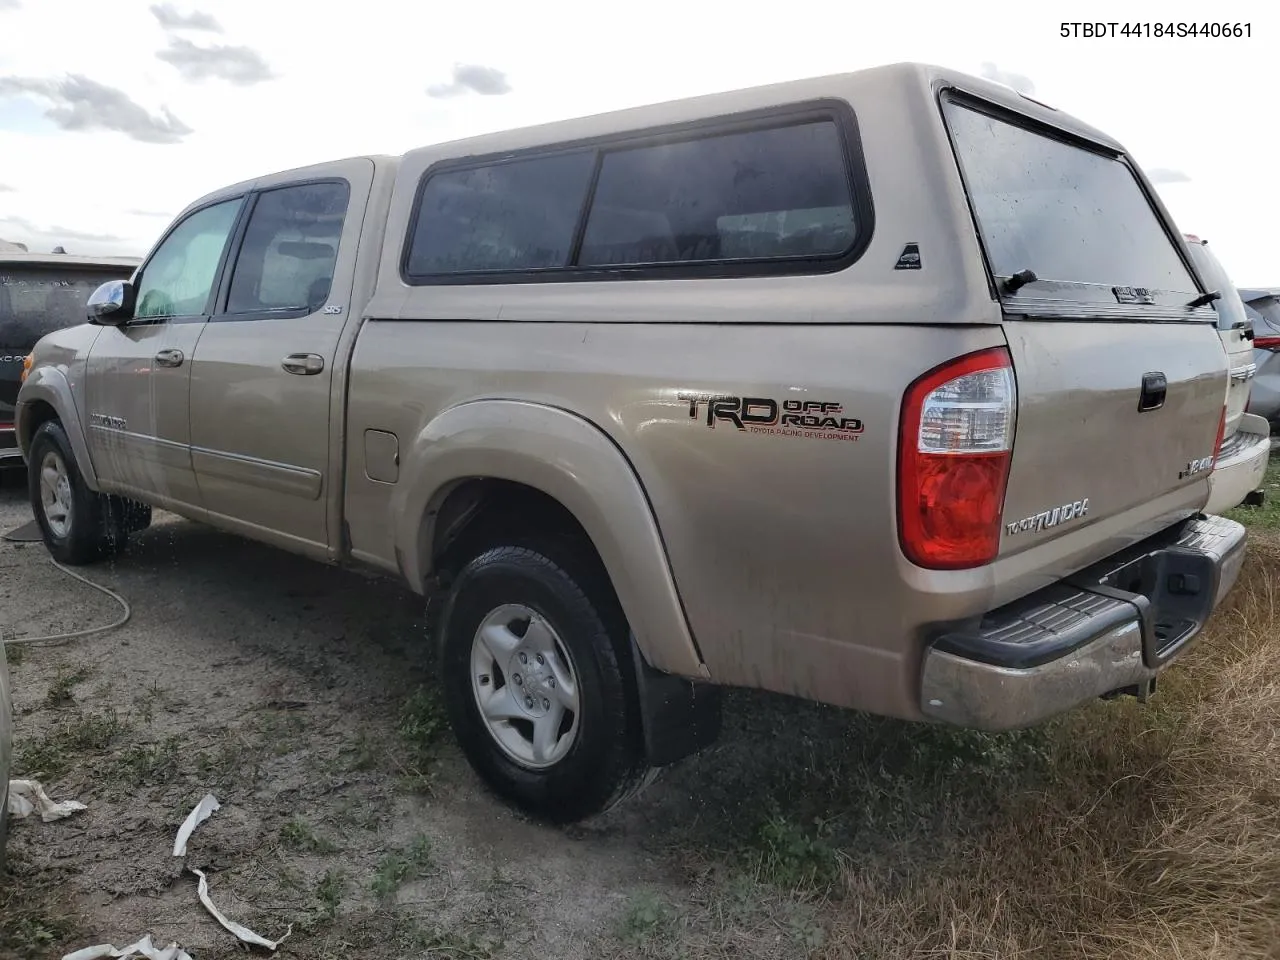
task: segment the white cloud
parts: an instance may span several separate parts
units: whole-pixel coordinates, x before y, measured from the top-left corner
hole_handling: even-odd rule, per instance
[[[427,88],[427,95],[438,98],[450,97],[471,93],[482,95],[501,95],[511,92],[511,86],[504,72],[493,67],[475,64],[456,64],[453,69],[451,82],[444,84],[433,84]]]
[[[211,14],[196,10],[184,13],[168,3],[152,5],[150,11],[162,27],[171,30],[185,30],[221,33],[223,28]]]
[[[74,132],[115,131],[142,142],[162,144],[176,143],[192,131],[164,106],[155,114],[136,102],[121,90],[100,83],[82,75],[69,75],[60,79],[0,76],[0,97],[28,96],[46,104],[46,117],[63,130]]]
[[[274,79],[274,74],[260,53],[246,46],[217,44],[203,47],[181,37],[171,37],[167,48],[155,54],[159,59],[171,65],[188,81],[199,83],[211,79],[222,80],[238,86],[248,86]]]
[[[1187,174],[1180,170],[1170,168],[1156,167],[1146,171],[1148,178],[1154,184],[1159,184],[1189,182],[1191,178]]]

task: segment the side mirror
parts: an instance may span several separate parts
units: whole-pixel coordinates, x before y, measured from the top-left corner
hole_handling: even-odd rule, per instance
[[[112,280],[101,284],[90,296],[87,302],[88,323],[117,326],[126,322],[132,318],[134,303],[134,289],[130,281]]]

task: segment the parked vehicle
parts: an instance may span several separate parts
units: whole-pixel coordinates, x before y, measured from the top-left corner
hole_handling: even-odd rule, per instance
[[[1263,495],[1262,486],[1270,454],[1270,426],[1264,418],[1246,412],[1257,369],[1253,347],[1254,329],[1239,293],[1206,241],[1192,234],[1185,234],[1184,239],[1195,265],[1208,289],[1220,294],[1214,303],[1218,314],[1218,331],[1229,361],[1226,425],[1223,442],[1210,477],[1210,495],[1205,507],[1206,513],[1217,514],[1237,506],[1249,498],[1259,503]]]
[[[1254,325],[1254,359],[1257,369],[1250,397],[1249,411],[1268,420],[1273,432],[1280,432],[1280,288],[1265,289],[1245,289],[1240,291],[1246,311]]]
[[[8,818],[8,790],[12,760],[12,705],[5,644],[0,640],[0,873],[4,869],[6,857]]]
[[[37,345],[18,403],[18,431],[46,544],[57,559],[81,564],[119,548],[134,524],[118,519],[126,500],[156,506],[311,557],[392,571],[429,600],[448,715],[470,762],[496,790],[531,812],[564,822],[603,810],[718,733],[718,686],[757,687],[875,713],[990,730],[1027,726],[1099,696],[1151,693],[1158,673],[1190,644],[1238,575],[1246,539],[1242,525],[1202,513],[1227,417],[1228,366],[1211,304],[1167,211],[1121,146],[1101,132],[1006,88],[939,68],[906,64],[680,101],[417,149],[400,158],[362,157],[278,173],[214,191],[183,211],[130,282],[109,282],[88,300],[91,324],[50,334]]]
[[[114,278],[127,279],[140,262],[139,258],[89,257],[60,254],[30,254],[15,244],[5,244],[0,250],[0,467],[22,466],[21,454],[14,435],[14,409],[24,359],[42,336],[52,331],[85,323],[84,303],[90,293],[105,281]]]

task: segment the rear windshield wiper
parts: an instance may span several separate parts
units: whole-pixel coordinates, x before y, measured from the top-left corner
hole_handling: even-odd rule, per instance
[[[1198,296],[1186,305],[1190,308],[1196,308],[1204,306],[1214,302],[1222,297],[1221,291],[1211,291]]]
[[[1027,284],[1036,282],[1039,278],[1031,269],[1024,269],[1015,273],[1006,279],[1003,284],[1004,291],[1008,294],[1013,294]]]

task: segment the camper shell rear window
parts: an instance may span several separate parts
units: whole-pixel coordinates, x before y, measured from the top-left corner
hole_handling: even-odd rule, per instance
[[[1038,280],[1021,288],[1024,296],[1094,299],[1103,294],[1112,304],[1187,303],[1200,293],[1179,247],[1181,238],[1172,236],[1127,159],[1070,139],[1066,133],[1037,129],[1033,123],[951,94],[942,96],[942,110],[990,271],[999,282],[1028,269]]]

